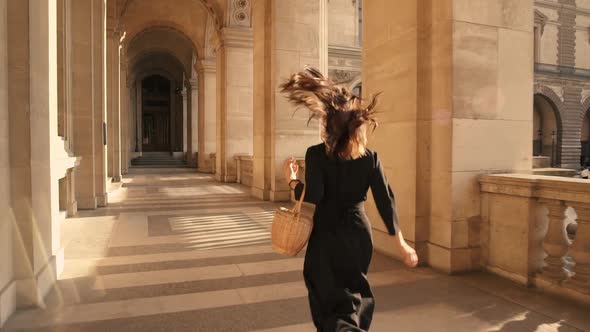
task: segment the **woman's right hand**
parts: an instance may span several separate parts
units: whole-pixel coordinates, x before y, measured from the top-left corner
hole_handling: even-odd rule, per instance
[[[400,248],[404,264],[409,267],[414,269],[417,265],[419,260],[416,251],[412,247],[407,244],[403,244]]]

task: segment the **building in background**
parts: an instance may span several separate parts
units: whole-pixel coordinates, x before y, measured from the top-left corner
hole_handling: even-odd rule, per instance
[[[590,97],[590,1],[580,0],[561,0],[557,1],[537,0],[535,4],[534,21],[534,61],[535,65],[534,88],[534,110],[533,151],[535,167],[559,167],[577,169],[582,165],[590,162],[590,149],[588,142],[590,131],[589,119]]]

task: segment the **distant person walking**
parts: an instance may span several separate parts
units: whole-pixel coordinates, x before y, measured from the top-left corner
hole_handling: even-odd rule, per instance
[[[377,100],[373,97],[367,106],[361,106],[361,99],[345,89],[336,86],[315,69],[308,69],[294,75],[280,87],[294,105],[307,107],[310,111],[310,118],[319,119],[323,127],[323,143],[308,148],[305,157],[306,172],[305,183],[297,178],[297,165],[292,157],[284,162],[285,177],[298,200],[305,189],[305,201],[315,204],[314,227],[307,248],[304,266],[304,275],[313,321],[318,331],[324,332],[343,331],[369,331],[374,309],[374,299],[367,277],[367,273],[373,251],[371,227],[364,208],[368,190],[372,190],[376,205],[391,238],[391,242],[401,253],[407,266],[416,267],[418,260],[415,250],[406,243],[398,226],[394,195],[387,181],[377,153],[366,148],[366,130],[371,126],[377,126],[373,115]]]

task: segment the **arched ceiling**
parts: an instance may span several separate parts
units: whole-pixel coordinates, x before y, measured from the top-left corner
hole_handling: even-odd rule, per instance
[[[132,64],[130,63],[128,80],[133,81],[141,78],[146,74],[157,72],[165,72],[171,78],[179,84],[181,84],[183,80],[184,69],[182,63],[175,57],[168,53],[153,52],[145,54],[138,58],[137,61]]]
[[[192,43],[187,37],[176,30],[164,27],[152,27],[137,34],[133,39],[129,41],[127,51],[127,57],[130,67],[148,54],[161,53],[167,53],[175,57],[182,64],[185,74],[190,75],[192,68],[193,56],[194,52]]]
[[[125,43],[133,41],[137,35],[154,27],[164,27],[175,30],[186,37],[191,43],[196,53],[200,58],[203,53],[202,44],[204,46],[207,22],[207,18],[212,11],[204,5],[205,0],[122,0],[117,0],[119,6],[117,9],[120,14],[118,22],[119,26],[126,31]]]
[[[226,5],[225,4],[225,0],[191,0],[198,3],[214,18],[215,24],[218,29],[221,29],[223,20],[222,20]],[[143,2],[145,0],[110,0],[112,1],[116,1],[117,15],[118,18],[124,16],[130,5],[134,2],[141,1]],[[168,0],[164,2],[172,2]]]

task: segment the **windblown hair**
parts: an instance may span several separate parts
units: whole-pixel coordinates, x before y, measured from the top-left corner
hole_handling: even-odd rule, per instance
[[[318,119],[323,126],[322,139],[326,146],[326,153],[330,158],[348,159],[360,157],[366,153],[366,129],[369,125],[375,129],[378,125],[374,115],[377,102],[377,96],[372,96],[368,105],[363,106],[361,98],[345,88],[337,86],[316,69],[310,68],[294,74],[280,86],[282,93],[286,93],[289,100],[293,105],[306,107],[310,113],[308,124],[313,119]]]

